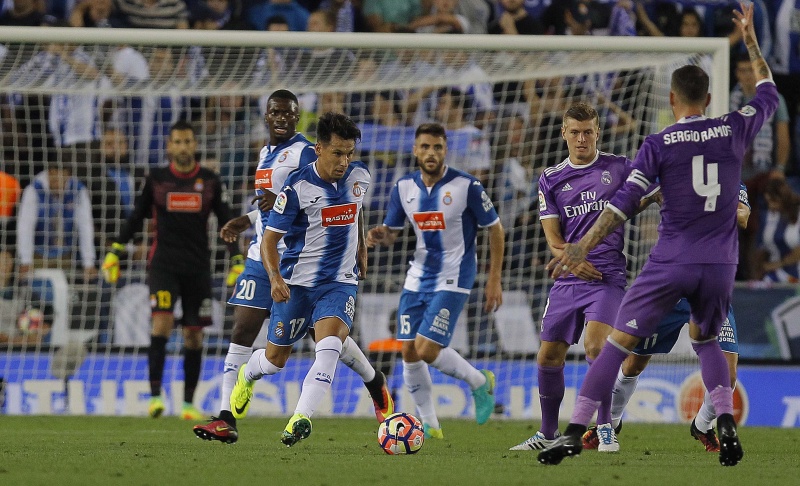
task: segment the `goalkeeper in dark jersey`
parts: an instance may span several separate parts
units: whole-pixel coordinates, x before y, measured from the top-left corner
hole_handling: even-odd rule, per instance
[[[171,127],[167,147],[170,165],[151,170],[141,194],[137,197],[134,210],[121,229],[103,263],[103,273],[105,280],[114,285],[119,277],[119,256],[136,233],[140,232],[145,218],[154,219],[155,233],[148,256],[148,281],[152,314],[152,334],[148,358],[151,395],[148,412],[151,417],[158,418],[166,407],[160,393],[167,343],[174,325],[173,309],[177,298],[182,297],[184,349],[184,400],[181,415],[184,420],[200,420],[204,415],[191,404],[201,369],[203,328],[211,324],[211,261],[207,224],[211,212],[215,214],[221,227],[230,219],[230,212],[218,174],[200,166],[195,159],[197,144],[193,127],[187,121],[178,121]],[[234,245],[229,247],[232,257],[232,273],[243,271],[243,258]]]

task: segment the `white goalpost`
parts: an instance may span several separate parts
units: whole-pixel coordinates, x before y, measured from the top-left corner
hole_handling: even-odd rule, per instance
[[[76,413],[94,415],[145,415],[148,396],[149,294],[146,285],[146,248],[154,236],[148,229],[129,247],[120,285],[114,287],[82,277],[88,251],[98,267],[108,241],[117,234],[149,169],[166,162],[164,131],[177,119],[189,119],[197,130],[199,162],[220,172],[236,215],[248,212],[258,151],[268,137],[263,121],[266,96],[280,87],[294,91],[300,99],[301,119],[297,129],[313,138],[317,116],[327,110],[344,111],[360,125],[364,137],[357,149],[374,178],[365,208],[369,225],[381,224],[392,183],[415,168],[410,146],[416,124],[437,120],[448,127],[451,165],[473,172],[485,184],[507,232],[503,308],[491,315],[482,311],[484,277],[481,270],[451,345],[478,366],[491,368],[498,376],[498,417],[538,418],[535,355],[538,349],[538,329],[551,281],[543,271],[549,257],[537,213],[535,185],[542,170],[566,158],[566,146],[560,138],[561,114],[573,102],[588,101],[602,114],[600,150],[633,157],[644,138],[673,122],[669,104],[669,76],[676,67],[690,63],[701,65],[712,76],[710,116],[728,112],[729,48],[725,39],[282,33],[227,31],[152,31],[125,29],[3,28],[0,32],[0,109],[3,144],[2,170],[30,192],[50,169],[61,170],[85,187],[92,204],[92,234],[88,243],[64,195],[41,196],[39,208],[24,221],[4,215],[0,250],[13,257],[17,271],[5,281],[0,347],[0,376],[4,384],[6,414]],[[353,336],[389,378],[401,411],[414,407],[402,384],[401,361],[386,345],[413,245],[413,232],[405,231],[394,247],[371,250],[368,277],[360,285]],[[677,421],[693,395],[695,360],[685,345],[675,356],[653,359],[653,380],[642,379],[642,401],[632,400],[632,420]],[[203,370],[194,403],[210,414],[216,413],[222,364],[232,326],[232,310],[224,305],[230,292],[224,285],[227,258],[222,244],[214,236],[214,326],[207,328]],[[298,346],[284,372],[256,384],[252,415],[286,415],[294,405],[311,359],[308,343]],[[372,404],[358,377],[341,365],[322,413],[370,417]],[[651,207],[626,226],[629,278],[638,274],[657,236],[658,210]],[[471,397],[466,387],[434,373],[435,393],[441,417],[471,417]],[[163,381],[170,414],[179,412],[182,386],[180,343],[176,333],[170,342]],[[586,367],[580,343],[571,350],[563,412],[568,411]],[[479,234],[479,269],[486,269],[488,242]]]

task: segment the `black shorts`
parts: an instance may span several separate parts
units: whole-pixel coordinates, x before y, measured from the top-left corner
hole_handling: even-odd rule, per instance
[[[150,291],[150,301],[152,313],[172,313],[177,299],[181,297],[181,306],[183,313],[181,324],[188,327],[205,327],[211,325],[212,303],[211,275],[210,271],[200,273],[186,274],[168,271],[161,271],[155,268],[151,268],[148,274],[148,283]]]

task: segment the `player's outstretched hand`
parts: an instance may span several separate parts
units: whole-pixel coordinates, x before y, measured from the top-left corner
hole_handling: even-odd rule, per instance
[[[553,280],[562,276],[567,276],[574,271],[577,266],[584,262],[587,252],[577,244],[565,243],[563,244],[553,244],[555,248],[563,251],[562,255],[557,258],[553,258],[548,264],[546,268],[550,273]]]
[[[735,24],[744,36],[745,35],[749,34],[755,39],[755,32],[753,19],[754,11],[754,7],[752,3],[746,4],[744,2],[740,2],[740,10],[734,10],[733,14],[735,17],[733,20]]]
[[[251,225],[249,217],[246,214],[229,220],[220,230],[220,237],[227,243],[232,243],[236,241],[241,233],[248,229]]]

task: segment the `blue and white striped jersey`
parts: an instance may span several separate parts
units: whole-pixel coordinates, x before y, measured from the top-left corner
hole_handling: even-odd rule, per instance
[[[280,190],[285,184],[290,173],[315,161],[317,157],[312,143],[307,140],[302,134],[298,133],[289,140],[276,146],[266,145],[261,150],[255,177],[255,195],[260,196],[268,192],[278,194]],[[254,225],[256,230],[247,253],[247,257],[256,261],[261,261],[260,247],[263,234],[270,211],[261,213],[259,221]],[[280,254],[285,248],[282,241],[278,244]]]
[[[470,174],[447,166],[444,175],[432,188],[425,187],[419,170],[400,179],[393,189],[384,223],[388,227],[395,230],[402,230],[406,219],[412,222],[417,240],[417,245],[404,286],[406,290],[421,292],[439,291],[444,290],[469,294],[475,280],[477,264],[476,245],[477,229],[497,224],[500,220],[490,199],[480,182]]]
[[[353,161],[343,176],[337,183],[329,183],[320,177],[315,162],[295,171],[289,176],[269,215],[265,229],[284,234],[283,240],[286,245],[280,264],[280,271],[287,284],[310,287],[326,283],[335,282],[357,285],[358,281],[356,264],[358,244],[358,220],[365,194],[369,188],[371,178],[367,166],[361,162]]]

